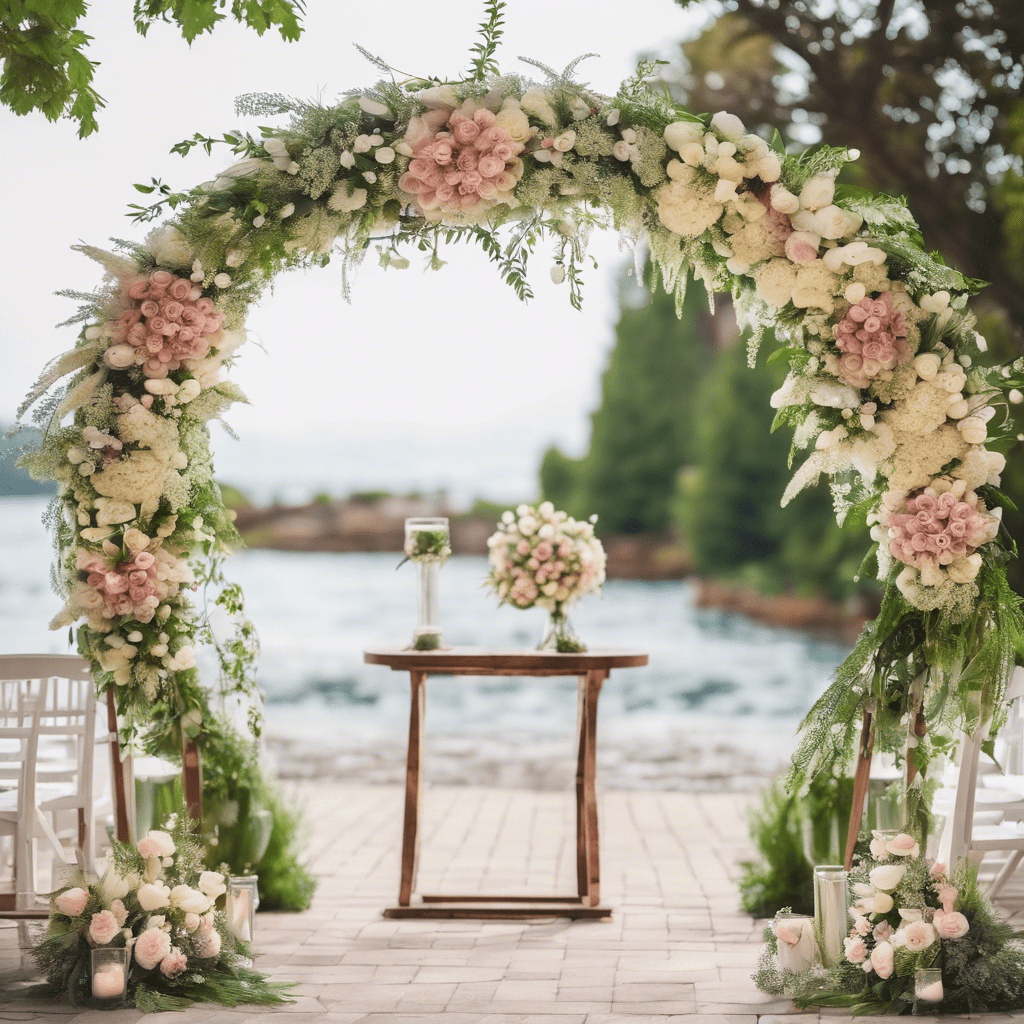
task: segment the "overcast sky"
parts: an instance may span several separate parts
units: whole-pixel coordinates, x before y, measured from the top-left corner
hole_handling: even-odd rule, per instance
[[[406,73],[458,75],[483,9],[479,0],[449,0],[441,6],[386,0],[355,6],[335,0],[307,0],[306,32],[296,44],[226,23],[188,48],[172,27],[157,25],[144,40],[132,28],[128,3],[95,2],[83,28],[95,37],[88,53],[100,62],[95,85],[107,101],[97,135],[78,141],[73,124],[0,112],[4,159],[0,165],[0,339],[6,362],[0,381],[0,420],[8,420],[44,362],[73,344],[73,328],[53,329],[75,307],[52,293],[59,288],[91,289],[99,280],[99,268],[67,247],[80,239],[103,246],[110,236],[141,238],[146,232],[123,216],[127,204],[140,198],[131,186],[155,176],[181,188],[209,179],[232,159],[227,149],[182,158],[168,153],[173,144],[197,131],[213,135],[237,126],[255,128],[232,112],[236,95],[261,90],[330,100],[343,90],[372,82],[376,72],[351,45],[356,41]],[[453,248],[442,272],[380,270],[371,255],[359,273],[351,306],[340,296],[340,266],[284,275],[248,321],[253,338],[233,376],[254,403],[231,413],[229,422],[251,441],[273,435],[283,442],[354,443],[360,438],[435,431],[442,437],[506,435],[532,454],[539,444],[557,440],[577,450],[587,435],[587,414],[594,406],[615,312],[615,272],[625,258],[614,235],[596,238],[592,250],[601,267],[588,273],[583,312],[571,309],[566,288],[550,283],[548,254],[539,251],[531,273],[536,299],[523,306],[476,250]],[[669,0],[513,0],[499,57],[504,68],[530,70],[515,60],[521,53],[560,67],[584,51],[599,53],[582,66],[583,77],[608,94],[634,69],[638,52],[665,49],[691,30],[696,18]],[[477,310],[467,321],[481,328],[431,334],[431,316],[453,300],[464,310],[468,298]]]

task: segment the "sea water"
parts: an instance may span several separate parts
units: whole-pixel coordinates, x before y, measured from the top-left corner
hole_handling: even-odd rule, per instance
[[[648,667],[613,672],[602,693],[599,720],[602,749],[631,749],[630,759],[678,756],[680,745],[719,741],[776,763],[790,749],[795,728],[846,652],[841,645],[803,633],[771,628],[730,613],[695,609],[690,583],[612,580],[572,609],[571,619],[580,637],[592,647],[626,647],[650,652]],[[329,749],[401,749],[408,712],[408,676],[362,663],[362,650],[375,646],[402,646],[410,642],[415,621],[416,580],[412,564],[397,568],[402,553],[301,553],[253,550],[238,553],[227,563],[227,575],[241,584],[262,645],[258,677],[266,696],[267,733],[287,740],[297,756]],[[576,712],[576,679],[430,678],[426,722],[431,735],[477,745],[487,739],[542,748],[571,734]],[[40,522],[45,499],[0,500],[0,529],[5,555],[0,561],[0,652],[68,652],[68,631],[50,632],[46,626],[60,603],[49,587],[50,542]],[[501,607],[485,586],[486,559],[455,556],[440,571],[441,622],[446,643],[501,649],[531,648],[541,641],[544,613]]]

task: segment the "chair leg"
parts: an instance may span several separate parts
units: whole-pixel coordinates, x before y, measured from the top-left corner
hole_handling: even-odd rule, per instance
[[[1012,853],[1001,868],[991,884],[987,894],[989,898],[994,899],[1013,875],[1024,856],[1024,850],[1017,850]]]

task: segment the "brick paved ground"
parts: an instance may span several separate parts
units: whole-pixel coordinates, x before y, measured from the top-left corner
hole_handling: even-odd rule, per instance
[[[396,896],[402,796],[397,788],[313,783],[304,788],[313,825],[312,862],[321,882],[313,908],[302,915],[261,914],[257,919],[258,964],[270,974],[297,982],[294,1004],[273,1010],[196,1007],[181,1013],[93,1012],[23,1001],[0,1005],[0,1019],[83,1024],[219,1024],[244,1024],[280,1014],[283,1024],[628,1024],[684,1022],[817,1024],[818,1014],[793,1015],[793,1006],[758,994],[750,980],[761,927],[737,909],[736,864],[747,853],[744,795],[622,792],[605,793],[601,799],[603,901],[616,908],[611,922],[388,921],[379,914]],[[566,892],[574,889],[574,822],[571,798],[554,793],[451,787],[426,790],[420,878],[424,891]],[[17,931],[9,925],[0,931],[0,965],[12,970],[17,961]]]

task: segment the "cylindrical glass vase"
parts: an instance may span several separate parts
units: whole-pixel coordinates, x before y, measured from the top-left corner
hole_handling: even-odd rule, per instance
[[[933,1015],[944,998],[944,994],[941,969],[936,967],[917,967],[915,974],[914,1006],[913,1011],[915,1015]]]
[[[239,941],[249,943],[253,941],[256,908],[258,904],[258,877],[254,875],[229,877],[225,910],[229,929]]]
[[[416,650],[434,650],[443,646],[441,627],[439,623],[439,569],[451,552],[448,519],[443,517],[417,517],[407,519],[405,523],[405,556],[417,565],[418,579],[417,602],[417,621],[412,647]]]
[[[840,961],[844,954],[844,939],[848,934],[848,894],[847,873],[842,865],[818,865],[813,868],[815,931],[818,937],[821,960],[824,966],[830,968]]]
[[[91,950],[91,984],[92,1004],[98,1009],[111,1009],[124,1006],[126,1001],[129,964],[128,951],[125,947],[97,947]]]
[[[777,941],[777,958],[779,969],[796,974],[807,973],[814,964],[814,937],[813,918],[808,915],[795,914],[791,912],[778,912],[771,926]]]

